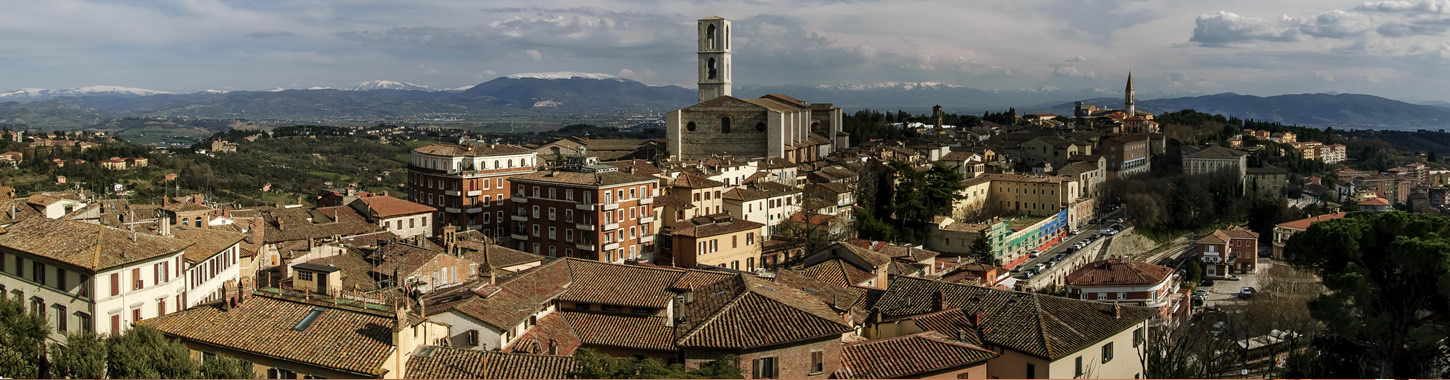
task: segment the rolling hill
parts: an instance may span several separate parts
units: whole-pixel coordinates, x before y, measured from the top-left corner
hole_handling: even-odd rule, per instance
[[[1294,94],[1263,97],[1230,93],[1203,96],[1138,100],[1137,109],[1158,113],[1190,109],[1205,113],[1232,116],[1244,119],[1317,127],[1357,128],[1399,130],[1436,129],[1450,127],[1450,109],[1427,105],[1413,104],[1370,95],[1356,94]],[[1075,107],[1071,101],[1052,105],[1029,107],[1025,112],[1045,112],[1070,115]],[[1095,98],[1084,100],[1084,103],[1115,108],[1121,105],[1121,98]]]

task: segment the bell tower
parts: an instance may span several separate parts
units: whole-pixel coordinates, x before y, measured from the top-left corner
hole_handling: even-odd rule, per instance
[[[1131,71],[1128,75],[1125,91],[1125,103],[1126,117],[1131,117],[1136,116],[1135,111],[1135,92],[1132,79]]]
[[[731,45],[730,21],[720,17],[709,17],[698,20],[698,83],[699,103],[718,97],[731,95]]]

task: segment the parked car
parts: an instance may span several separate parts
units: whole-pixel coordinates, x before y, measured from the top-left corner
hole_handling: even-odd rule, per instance
[[[1210,279],[1204,279],[1200,284],[1200,286],[1205,287],[1210,287],[1214,286],[1214,280]]]
[[[1193,292],[1193,296],[1195,297],[1204,298],[1208,297],[1209,293],[1208,290],[1204,289],[1198,289]]]
[[[1046,264],[1040,263],[1036,265],[1035,269],[1039,272],[1046,268]]]
[[[1248,299],[1256,294],[1256,289],[1253,287],[1242,287],[1240,292],[1238,296],[1242,299]]]
[[[1242,279],[1239,276],[1235,275],[1229,275],[1222,277],[1223,280],[1232,281],[1238,281]]]
[[[1029,255],[1031,258],[1035,258],[1040,256],[1041,251],[1037,250],[1032,250]]]

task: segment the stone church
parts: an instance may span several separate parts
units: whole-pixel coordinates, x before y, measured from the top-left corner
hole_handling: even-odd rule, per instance
[[[731,38],[730,21],[718,16],[698,20],[698,104],[670,112],[667,116],[667,148],[673,158],[687,160],[720,155],[729,155],[742,158],[780,157],[795,163],[807,162],[823,158],[836,149],[846,147],[849,138],[842,130],[843,115],[841,109],[830,104],[813,104],[782,94],[771,94],[758,98],[736,98],[731,95]]]

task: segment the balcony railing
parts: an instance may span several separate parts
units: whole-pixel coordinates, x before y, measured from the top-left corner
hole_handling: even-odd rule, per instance
[[[590,203],[577,203],[576,205],[575,203],[575,208],[581,210],[594,210],[597,205],[598,204]]]
[[[612,243],[608,243],[603,246],[603,249],[607,251],[611,251],[619,248],[619,244],[618,242],[614,242]]]
[[[470,197],[474,197],[482,195],[482,194],[481,190],[471,190],[466,193],[466,195]]]
[[[603,209],[606,210],[614,210],[618,208],[619,207],[618,203],[609,203],[603,205]]]
[[[528,198],[527,196],[515,194],[510,197],[511,200],[516,203],[524,203],[528,202]]]
[[[470,214],[478,213],[482,212],[482,207],[473,207],[466,209],[467,213],[472,213]]]
[[[576,224],[576,228],[586,231],[595,231],[597,227],[593,224],[589,224],[579,223],[581,224]]]
[[[461,209],[460,208],[452,207],[447,207],[443,210],[448,213],[460,213]]]
[[[654,198],[650,197],[645,197],[647,198],[641,198],[638,203],[642,205],[646,204],[650,204],[654,203]]]
[[[512,239],[519,241],[527,240],[528,236],[525,234],[514,233],[510,235]]]
[[[645,217],[641,217],[639,221],[639,223],[649,223],[654,222],[655,218],[651,216],[647,216]]]
[[[522,215],[511,215],[511,220],[521,222],[525,222],[529,220],[528,216]]]
[[[595,245],[591,243],[578,243],[580,244],[576,244],[576,248],[582,251],[595,251],[596,249]]]
[[[639,241],[642,243],[649,243],[653,242],[655,238],[654,235],[650,235],[648,234],[640,237]]]
[[[604,225],[603,228],[606,231],[613,231],[618,229],[619,227],[619,223],[610,223]]]
[[[444,195],[453,196],[458,196],[462,193],[458,190],[446,190]]]

